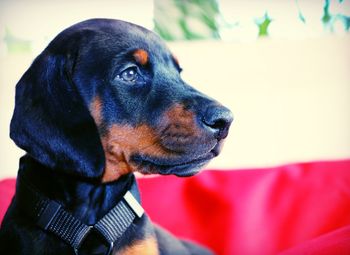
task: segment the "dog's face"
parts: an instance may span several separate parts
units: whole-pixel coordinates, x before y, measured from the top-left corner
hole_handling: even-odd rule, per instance
[[[45,138],[55,140],[58,134],[61,144],[69,143],[64,150],[68,151],[62,159],[50,156],[58,150],[41,143],[41,152],[48,154],[41,162],[66,160],[61,164],[65,169],[71,163],[76,167],[89,167],[80,161],[90,157],[91,152],[95,152],[95,161],[89,160],[92,169],[79,169],[78,172],[91,177],[102,176],[103,181],[113,181],[121,175],[134,171],[146,173],[174,174],[180,176],[189,176],[198,172],[200,168],[219,153],[224,139],[227,135],[232,119],[231,112],[217,102],[192,88],[181,79],[179,63],[158,36],[143,28],[129,23],[113,20],[89,20],[69,28],[56,37],[34,63],[31,68],[44,68],[36,62],[46,62],[46,68],[55,73],[49,77],[51,83],[57,83],[54,88],[50,83],[45,86],[48,96],[53,93],[58,95],[53,100],[63,101],[55,106],[45,106],[48,100],[43,100],[44,92],[40,97],[36,96],[29,103],[44,104],[38,113],[50,118],[49,128],[56,128],[55,137]],[[16,103],[17,115],[22,112],[18,105],[24,105],[20,96],[31,96],[24,92],[21,83],[29,79],[28,70],[18,85]],[[11,128],[12,137],[16,143],[28,151],[28,144],[24,144],[16,129],[16,109]],[[37,150],[29,153],[40,158]],[[62,120],[58,120],[49,115],[53,115]],[[55,112],[47,113],[50,108]],[[56,107],[64,107],[61,109],[52,109]]]

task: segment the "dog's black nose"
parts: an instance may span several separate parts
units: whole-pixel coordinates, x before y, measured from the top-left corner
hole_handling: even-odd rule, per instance
[[[206,127],[208,127],[211,132],[215,134],[213,135],[219,140],[226,138],[228,134],[229,128],[233,120],[233,116],[231,111],[228,109],[222,106],[217,106],[213,107],[209,107],[206,112],[202,120]]]

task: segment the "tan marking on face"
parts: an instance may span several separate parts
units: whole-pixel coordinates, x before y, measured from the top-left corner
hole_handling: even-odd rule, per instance
[[[136,50],[133,54],[134,57],[137,62],[142,65],[146,65],[148,62],[148,54],[145,50],[141,49],[137,49],[139,50]]]
[[[157,255],[159,254],[157,240],[153,237],[149,237],[149,238],[142,240],[140,240],[136,242],[131,245],[126,247],[120,251],[115,254],[118,255]]]
[[[171,134],[179,134],[190,137],[198,137],[200,134],[200,130],[197,125],[196,123],[196,119],[195,114],[191,111],[185,109],[183,105],[179,104],[176,104],[176,105],[169,109],[165,114],[165,116],[163,120],[168,126],[167,132]]]
[[[96,96],[92,101],[92,103],[90,105],[90,112],[97,126],[100,126],[102,122],[102,105],[103,103],[100,97],[98,96]]]
[[[144,124],[136,127],[132,127],[127,125],[121,125],[113,124],[108,130],[107,134],[101,139],[105,155],[106,161],[105,170],[102,179],[103,182],[108,182],[113,181],[126,174],[138,170],[136,166],[130,161],[132,154],[141,152],[144,155],[148,155],[157,157],[172,156],[171,153],[165,151],[165,150],[159,143],[159,137],[152,128]]]
[[[160,130],[165,129],[165,131],[161,134],[155,131],[155,129],[145,124],[134,127],[127,125],[113,124],[101,138],[106,160],[104,173],[102,177],[102,182],[109,182],[117,180],[121,176],[138,170],[142,173],[142,169],[138,169],[138,166],[130,160],[132,155],[136,153],[152,157],[165,158],[163,157],[172,158],[180,155],[162,146],[161,139],[172,139],[177,141],[180,138],[173,138],[182,135],[188,138],[183,138],[184,143],[188,139],[195,138],[200,135],[200,131],[195,122],[195,116],[192,112],[185,110],[183,106],[179,104],[177,104],[164,113],[165,114],[161,117],[160,126],[156,129]]]

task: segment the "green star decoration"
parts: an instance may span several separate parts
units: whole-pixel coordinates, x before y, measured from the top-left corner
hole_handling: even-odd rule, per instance
[[[269,16],[267,11],[263,17],[256,20],[255,21],[255,22],[258,27],[259,31],[258,35],[259,37],[268,36],[268,28],[272,20]]]

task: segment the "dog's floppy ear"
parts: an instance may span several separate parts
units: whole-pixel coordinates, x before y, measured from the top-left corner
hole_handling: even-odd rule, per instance
[[[23,149],[31,156],[46,166],[82,176],[96,178],[102,176],[104,165],[104,155],[97,129],[89,110],[82,97],[82,92],[78,90],[72,81],[72,72],[76,55],[61,49],[57,51],[49,46],[42,54],[38,56],[20,80],[16,86],[16,93],[15,108],[10,127],[10,136],[19,147]]]

